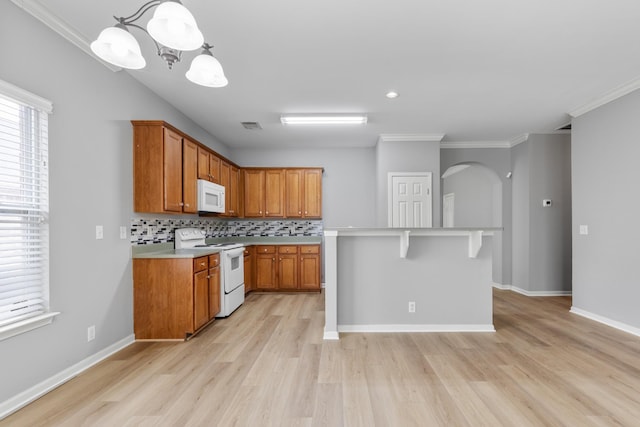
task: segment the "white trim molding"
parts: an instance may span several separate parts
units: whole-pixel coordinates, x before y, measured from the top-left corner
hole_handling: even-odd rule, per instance
[[[347,325],[339,324],[337,330],[341,333],[404,333],[408,332],[423,333],[436,333],[467,332],[495,332],[495,328],[493,324],[481,325],[477,325],[473,324],[469,325],[445,324],[395,324],[369,325]]]
[[[48,325],[52,323],[55,316],[59,315],[61,312],[48,312],[43,314],[36,316],[0,327],[0,341],[4,340],[23,333]]]
[[[631,334],[640,337],[640,328],[639,328],[602,316],[580,309],[572,305],[570,312],[614,328]]]
[[[0,420],[25,406],[68,381],[98,363],[115,353],[135,342],[134,335],[130,335],[85,359],[13,397],[5,401],[0,403]]]
[[[501,284],[493,283],[493,287],[502,290],[507,290],[515,292],[525,296],[532,297],[547,297],[568,296],[572,296],[572,291],[562,291],[558,290],[550,291],[531,291],[519,288],[515,286],[508,284]]]
[[[451,149],[474,148],[510,148],[511,146],[509,141],[462,141],[458,142],[441,142],[440,149]]]
[[[444,137],[444,134],[381,134],[379,137],[378,142],[441,142]]]
[[[47,99],[39,96],[12,84],[1,79],[0,80],[0,93],[26,104],[30,105],[48,114],[53,113],[53,103]]]
[[[40,21],[58,34],[114,72],[121,71],[122,68],[109,64],[101,60],[94,55],[90,48],[90,42],[86,40],[85,36],[78,31],[48,9],[38,0],[10,0],[16,5]]]
[[[528,140],[530,134],[528,133],[524,133],[522,134],[517,136],[513,138],[509,141],[509,147],[513,147]]]
[[[611,102],[616,100],[633,92],[636,90],[640,89],[640,76],[611,90],[599,97],[592,100],[585,104],[570,111],[569,115],[574,118],[578,117]]]

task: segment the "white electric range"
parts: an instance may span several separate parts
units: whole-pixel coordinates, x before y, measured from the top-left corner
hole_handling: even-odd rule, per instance
[[[215,317],[227,317],[241,305],[243,304],[245,291],[244,280],[244,244],[230,242],[228,243],[206,244],[205,240],[206,236],[206,231],[195,228],[183,228],[175,230],[175,249],[203,250],[220,249],[221,283],[221,310]]]

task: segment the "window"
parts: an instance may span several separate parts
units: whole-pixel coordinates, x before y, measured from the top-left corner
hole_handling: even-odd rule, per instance
[[[4,339],[51,322],[56,313],[51,313],[49,308],[48,223],[48,115],[51,111],[51,103],[0,80],[0,339]]]

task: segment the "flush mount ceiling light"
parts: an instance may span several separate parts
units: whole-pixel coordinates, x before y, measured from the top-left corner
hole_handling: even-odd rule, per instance
[[[394,91],[387,92],[385,96],[390,99],[393,99],[398,97],[399,95],[398,93]]]
[[[228,83],[221,65],[211,52],[212,46],[204,42],[204,38],[197,25],[193,16],[179,0],[153,0],[146,3],[136,12],[132,15],[127,17],[114,17],[118,23],[112,27],[106,28],[99,34],[98,39],[91,43],[91,50],[101,59],[111,64],[128,69],[140,69],[146,67],[146,62],[141,53],[140,46],[127,27],[134,27],[148,34],[156,46],[158,56],[165,60],[170,70],[176,62],[181,61],[182,51],[190,51],[202,48],[200,54],[193,59],[190,69],[186,74],[187,79],[199,85],[211,87],[225,87]],[[147,12],[156,7],[153,16],[145,28],[135,23]]]
[[[298,114],[294,115],[281,115],[281,123],[284,125],[328,125],[351,124],[367,124],[367,115],[363,114],[341,114],[333,115],[323,114],[305,115]]]

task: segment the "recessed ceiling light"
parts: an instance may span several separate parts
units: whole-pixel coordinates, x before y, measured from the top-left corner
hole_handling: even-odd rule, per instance
[[[390,99],[393,99],[398,97],[399,95],[398,93],[394,91],[389,91],[385,96]]]
[[[302,115],[281,115],[281,123],[285,125],[325,125],[348,124],[367,124],[367,114],[336,114],[332,115],[326,114]]]

